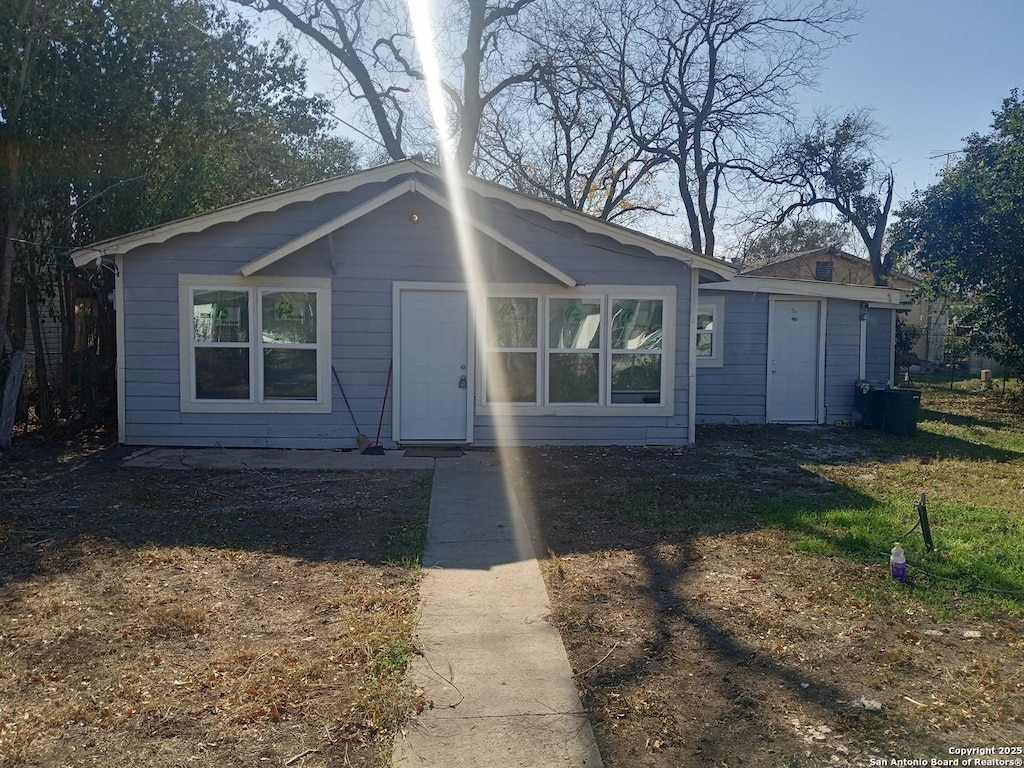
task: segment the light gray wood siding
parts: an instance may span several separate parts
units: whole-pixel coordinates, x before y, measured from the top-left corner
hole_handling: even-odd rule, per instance
[[[891,366],[895,347],[895,340],[892,336],[892,310],[877,308],[868,309],[866,336],[865,379],[887,382],[892,378]]]
[[[700,296],[725,296],[725,334],[724,365],[720,367],[699,367],[697,373],[697,424],[763,424],[766,419],[767,350],[769,294],[728,292],[703,289]],[[860,361],[860,302],[830,299],[826,303],[824,385],[825,423],[851,419],[854,387],[858,378]]]
[[[825,349],[825,422],[832,425],[838,420],[848,420],[852,419],[854,392],[860,369],[860,326],[861,304],[855,301],[829,299],[827,303],[827,319]]]
[[[124,259],[125,441],[130,444],[149,445],[354,448],[357,431],[334,381],[324,382],[332,388],[332,413],[182,413],[180,405],[178,274],[231,275],[247,263],[379,193],[381,188],[363,188],[217,226],[203,233],[178,236],[162,244],[143,246]],[[331,318],[332,358],[361,432],[375,438],[392,354],[393,282],[465,283],[448,213],[421,196],[406,195],[262,270],[258,275],[331,279],[332,291]],[[490,225],[585,284],[676,285],[675,413],[671,416],[517,416],[520,442],[536,444],[684,444],[688,441],[687,380],[690,269],[685,264],[622,246],[605,238],[584,237],[578,228],[504,208],[488,217]],[[487,283],[556,285],[552,276],[485,237],[476,238]],[[489,446],[497,441],[493,417],[479,414],[474,421],[474,443]],[[391,396],[383,412],[382,443],[391,447]],[[413,210],[419,214],[418,223],[411,220]]]
[[[697,381],[696,418],[698,424],[764,424],[766,419],[768,296],[764,294],[713,291],[701,290],[701,297],[724,296],[725,310],[723,321],[725,334],[722,367],[697,367]]]

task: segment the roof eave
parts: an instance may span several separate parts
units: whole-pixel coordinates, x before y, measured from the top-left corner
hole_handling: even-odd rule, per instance
[[[297,189],[280,192],[227,206],[211,212],[174,221],[89,245],[72,252],[71,257],[76,267],[83,267],[107,257],[126,253],[144,245],[158,244],[180,235],[198,233],[218,224],[236,222],[255,214],[275,211],[292,204],[311,201],[328,194],[350,191],[364,184],[386,182],[411,171],[412,161],[403,160],[308,185]]]
[[[819,281],[740,275],[728,282],[701,285],[707,290],[715,290],[844,299],[882,304],[896,308],[904,303],[901,289],[882,286],[866,286],[850,284],[830,283]]]

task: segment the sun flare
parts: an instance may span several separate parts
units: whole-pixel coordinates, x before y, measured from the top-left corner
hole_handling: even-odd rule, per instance
[[[473,337],[479,350],[485,345],[487,329],[487,310],[486,281],[476,241],[476,234],[470,224],[470,203],[463,172],[459,168],[455,142],[446,110],[446,98],[442,85],[439,62],[434,44],[434,21],[431,16],[432,3],[427,0],[408,0],[408,7],[421,67],[424,74],[430,112],[439,145],[459,256],[469,300]],[[514,479],[519,473],[516,451],[519,441],[516,427],[510,415],[497,410],[493,416],[505,493],[510,501],[517,498]],[[487,371],[499,391],[506,391],[505,372],[500,369]],[[527,559],[534,556],[532,551],[521,551],[520,556]],[[521,546],[529,548],[529,541],[524,541]]]

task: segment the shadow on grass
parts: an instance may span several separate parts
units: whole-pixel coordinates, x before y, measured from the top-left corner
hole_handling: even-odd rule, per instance
[[[700,720],[726,726],[704,729],[690,725],[693,730],[686,738],[693,755],[709,765],[748,757],[756,761],[763,757],[764,743],[774,740],[772,733],[779,725],[765,723],[772,713],[754,711],[781,688],[788,696],[801,701],[815,712],[819,722],[854,716],[841,702],[849,702],[864,696],[864,691],[854,680],[843,686],[829,681],[804,664],[790,665],[741,640],[734,631],[699,607],[699,603],[681,598],[666,585],[679,584],[689,577],[686,567],[672,567],[648,550],[643,552],[643,561],[653,586],[639,590],[639,599],[647,598],[655,606],[653,640],[640,653],[611,669],[599,672],[587,681],[593,689],[615,690],[633,685],[652,675],[652,662],[666,658],[677,658],[678,651],[672,648],[683,634],[696,635],[686,644],[696,649],[694,656],[701,659],[700,671],[690,673],[693,689],[681,693],[699,699]],[[891,711],[885,718],[887,727],[904,728],[904,719]],[[688,562],[696,553],[691,553],[680,562]]]
[[[127,470],[117,465],[128,451],[112,446],[84,452],[67,451],[67,445],[27,450],[0,465],[0,588],[31,578],[40,572],[71,571],[94,552],[119,548],[137,550],[148,547],[202,547],[263,552],[313,561],[359,561],[374,564],[415,564],[422,553],[430,489],[429,471],[315,472],[269,470],[229,471]]]
[[[922,408],[919,412],[919,421],[932,421],[972,428],[986,428],[998,430],[1015,426],[1011,420],[995,420],[968,414],[959,414]]]
[[[1024,451],[997,447],[949,435],[944,435],[931,431],[929,423],[943,422],[941,418],[931,418],[932,412],[923,412],[915,435],[909,436],[892,435],[876,429],[866,430],[849,430],[823,429],[826,433],[845,435],[843,441],[848,450],[846,455],[821,454],[820,459],[813,457],[813,446],[806,446],[803,464],[810,462],[829,465],[841,465],[854,464],[867,457],[877,461],[897,461],[923,457],[990,461],[1002,463],[1021,460],[1024,456]],[[997,430],[1002,428],[998,422],[988,422]],[[982,420],[972,425],[981,427],[987,424]],[[966,426],[970,417],[962,417]],[[934,414],[940,417],[945,414]]]
[[[616,603],[602,593],[625,593],[623,613],[642,625],[628,632],[644,639],[616,652],[615,664],[602,665],[586,676],[587,706],[593,716],[616,693],[686,685],[695,720],[728,723],[728,727],[702,729],[678,719],[689,752],[673,756],[682,761],[701,760],[706,764],[737,757],[745,747],[754,760],[780,726],[766,721],[776,716],[756,702],[783,691],[832,722],[861,718],[839,702],[851,702],[870,692],[856,675],[840,679],[752,644],[723,615],[699,598],[704,578],[693,566],[703,556],[696,541],[718,534],[746,534],[762,529],[782,530],[800,535],[802,549],[885,570],[890,543],[907,532],[885,501],[849,485],[822,477],[806,466],[855,466],[864,462],[891,462],[931,455],[998,462],[1020,461],[1022,454],[923,431],[910,438],[880,432],[770,426],[705,428],[698,432],[698,444],[690,449],[541,449],[530,455],[526,492],[538,514],[542,541],[558,558],[630,551],[640,566],[637,574],[593,592],[595,606],[572,590],[566,593],[566,610],[595,616],[580,623],[582,633],[608,622]],[[897,733],[910,725],[902,715],[888,706],[878,725]],[[997,589],[1021,589],[1021,585],[1000,578],[987,585]],[[680,656],[701,662],[680,670]],[[672,679],[658,676],[675,665]],[[724,562],[716,567],[734,571],[734,563]],[[595,572],[586,578],[600,582],[604,577]],[[596,644],[611,645],[611,635]],[[916,514],[911,501],[906,514]]]
[[[680,702],[681,712],[666,713],[680,730],[669,739],[685,746],[664,759],[709,764],[762,754],[778,725],[764,722],[770,715],[757,703],[781,690],[819,712],[818,716],[848,716],[836,702],[856,700],[865,692],[834,683],[801,665],[791,665],[746,642],[716,616],[707,603],[693,599],[694,564],[702,559],[697,540],[706,534],[745,533],[764,527],[785,527],[799,520],[806,533],[819,533],[811,520],[817,512],[838,506],[864,512],[877,503],[872,497],[830,482],[798,466],[806,459],[797,443],[807,437],[775,429],[743,430],[744,438],[710,448],[672,452],[647,449],[558,450],[557,470],[551,471],[545,450],[531,454],[525,492],[537,514],[544,544],[559,557],[630,551],[639,565],[639,573],[614,586],[595,586],[598,606],[570,607],[567,611],[595,611],[593,624],[600,627],[618,620],[610,614],[621,609],[636,626],[614,631],[625,647],[615,652],[615,664],[602,665],[585,677],[585,703],[599,725],[609,696],[630,697],[632,691],[659,691]],[[626,590],[621,604],[603,593]],[[609,734],[601,749],[613,750],[617,738]],[[886,725],[901,727],[900,717],[891,714]],[[620,753],[609,764],[630,764]],[[701,659],[694,667],[679,656]],[[702,723],[727,725],[701,728]]]

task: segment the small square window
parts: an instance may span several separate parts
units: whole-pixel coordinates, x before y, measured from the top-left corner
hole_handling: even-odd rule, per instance
[[[695,346],[697,365],[703,367],[721,367],[724,363],[724,297],[720,296],[713,297],[701,297],[697,308],[696,327],[696,333],[693,342]]]
[[[815,265],[815,281],[832,282],[834,273],[834,266],[832,261],[818,261]]]

